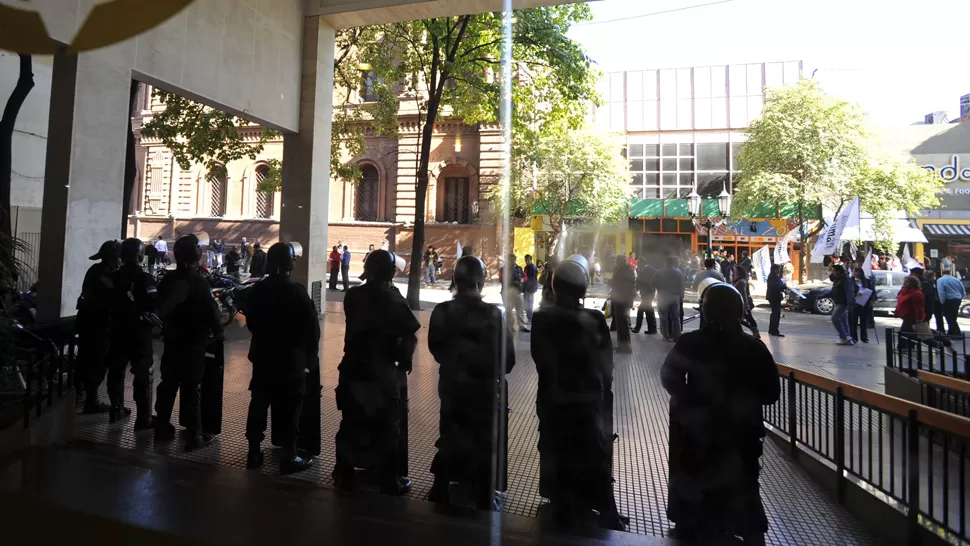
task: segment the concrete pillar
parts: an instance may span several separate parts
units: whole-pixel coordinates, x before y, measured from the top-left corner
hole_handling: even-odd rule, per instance
[[[91,262],[88,257],[96,253],[103,240],[117,239],[120,229],[128,119],[128,105],[134,47],[131,41],[78,55],[55,54],[53,65],[38,277],[40,282],[38,317],[45,320],[74,314],[84,275]]]
[[[302,45],[302,71],[300,93],[299,133],[284,135],[283,176],[281,199],[280,236],[281,241],[299,241],[304,247],[304,257],[297,261],[293,279],[311,288],[314,281],[325,281],[329,251],[327,247],[328,220],[330,209],[330,148],[334,76],[333,69],[335,42],[335,31],[318,16],[304,18]]]

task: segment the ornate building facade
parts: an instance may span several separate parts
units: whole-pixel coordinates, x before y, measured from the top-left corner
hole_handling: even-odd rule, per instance
[[[181,234],[204,231],[232,246],[245,238],[259,241],[264,247],[278,241],[281,200],[279,194],[258,193],[257,184],[267,173],[266,160],[283,158],[283,136],[268,142],[257,158],[234,161],[225,166],[225,177],[209,177],[201,164],[182,170],[169,149],[157,141],[140,136],[140,126],[164,106],[153,102],[147,85],[140,94],[140,109],[134,121],[138,175],[128,233],[146,240],[162,237],[170,240]],[[497,126],[470,126],[447,118],[434,127],[425,212],[425,244],[436,246],[448,270],[456,257],[458,244],[469,245],[493,268],[497,261],[498,247],[494,214],[488,196],[490,185],[498,183],[504,151],[501,129]],[[416,178],[421,127],[416,113],[403,102],[399,114],[400,129],[396,137],[380,136],[365,128],[365,151],[361,156],[341,158],[358,163],[364,176],[356,183],[333,179],[330,186],[328,245],[346,244],[353,255],[363,256],[370,244],[379,247],[384,243],[410,262],[416,195]],[[256,125],[240,129],[244,138],[257,141],[263,129]],[[360,270],[363,260],[353,259],[352,270]]]

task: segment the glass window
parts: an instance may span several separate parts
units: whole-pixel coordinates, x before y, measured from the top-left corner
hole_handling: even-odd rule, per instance
[[[801,76],[801,69],[800,62],[795,61],[793,62],[786,62],[784,66],[784,79],[785,83],[793,83],[797,81]]]
[[[729,80],[730,96],[738,96],[747,94],[746,87],[746,69],[745,65],[731,65],[729,69]]]
[[[610,118],[610,128],[612,131],[621,132],[625,131],[624,106],[621,102],[613,105]]]
[[[720,194],[728,179],[728,173],[725,172],[721,173],[699,173],[696,178],[697,184],[697,193],[705,198],[713,198]]]
[[[633,171],[639,172],[644,170],[644,159],[632,159],[630,163],[630,170]]]
[[[663,158],[664,157],[672,157],[677,156],[677,144],[663,144],[661,148]]]
[[[648,159],[644,160],[644,171],[651,171],[655,172],[660,170],[660,159]]]
[[[777,87],[784,84],[784,65],[779,62],[771,62],[765,64],[765,83],[766,87]]]
[[[742,96],[732,96],[730,99],[730,126],[733,128],[743,128],[747,125],[748,117],[747,119],[746,97]]]
[[[616,72],[610,74],[610,102],[624,102],[624,73],[620,72]]]
[[[643,97],[645,100],[656,99],[658,98],[658,74],[656,70],[648,70],[643,72]]]
[[[677,102],[678,113],[677,111],[677,127],[680,129],[691,129],[693,125],[692,99],[679,99]]]
[[[888,286],[888,276],[881,272],[877,272],[874,274],[875,282],[875,286]]]
[[[671,69],[660,70],[660,96],[663,98],[672,98],[676,97],[677,91],[676,70]]]
[[[601,97],[610,97],[610,78],[606,77],[603,77],[598,80],[597,85],[597,89]]]
[[[660,174],[654,174],[648,173],[644,175],[644,184],[649,186],[654,185],[659,185],[660,181]]]
[[[663,170],[667,172],[672,172],[677,171],[677,167],[678,161],[674,158],[665,158],[661,160],[663,165]]]
[[[630,144],[628,147],[629,153],[629,157],[642,157],[644,150],[644,144]]]
[[[642,72],[634,71],[627,73],[627,100],[632,101],[640,101],[643,97],[643,76]]]
[[[660,219],[647,219],[644,224],[644,230],[647,232],[654,232],[652,233],[660,232],[661,224]]]
[[[637,186],[643,185],[644,177],[645,176],[641,173],[634,173],[632,176],[631,183],[632,185]]]
[[[679,185],[682,187],[687,187],[688,191],[685,194],[690,192],[690,190],[693,186],[694,182],[694,174],[691,172],[683,173],[683,172],[679,174]]]
[[[707,98],[699,98],[694,101],[695,112],[694,116],[696,129],[708,129],[712,128],[711,121],[711,99]]]
[[[693,157],[693,143],[680,143],[679,146],[679,156]]]
[[[693,159],[687,158],[681,158],[678,163],[680,171],[688,171],[692,172],[694,169],[694,163]]]
[[[354,219],[360,221],[378,221],[379,186],[379,174],[377,169],[372,165],[367,164],[362,167],[362,178],[357,185]]]
[[[711,71],[710,67],[698,67],[694,69],[694,97],[711,97]]]
[[[738,159],[739,159],[743,143],[731,143],[731,163],[732,161],[731,170],[739,170],[740,168]]]
[[[691,98],[693,95],[691,69],[689,68],[682,68],[677,70],[677,96],[680,98]]]
[[[642,193],[644,199],[658,199],[660,195],[660,187],[648,187],[650,186],[643,188]]]
[[[899,272],[892,272],[892,280],[893,286],[902,286],[907,276],[907,274]]]
[[[643,130],[643,104],[641,101],[627,102],[627,130],[632,131],[638,131]]]
[[[672,219],[668,219],[664,218],[666,219],[662,219],[662,231],[665,233],[676,233],[677,231],[678,224],[677,220]]]
[[[701,143],[697,145],[697,169],[700,171],[725,171],[729,169],[728,160],[728,143]]]
[[[660,144],[645,144],[644,147],[644,157],[660,157]]]
[[[676,129],[677,115],[677,102],[673,99],[668,99],[660,101],[660,129]]]
[[[677,174],[673,173],[667,174],[669,173],[665,173],[661,175],[662,177],[662,185],[666,187],[669,186],[676,186],[677,182]]]
[[[609,130],[610,113],[611,109],[609,103],[596,108],[594,115],[595,125],[596,128],[602,130]]]
[[[749,64],[747,67],[747,94],[749,95],[762,94],[764,86],[763,82],[762,64]]]
[[[678,223],[679,232],[684,233],[690,233],[694,231],[693,221],[689,220],[679,220]]]
[[[653,100],[643,102],[643,130],[659,130],[658,107],[658,101]]]
[[[727,66],[715,66],[711,68],[711,97],[727,97]]]
[[[678,199],[677,190],[676,186],[670,187],[666,186],[662,188],[662,194],[664,199]]]
[[[469,177],[446,177],[444,188],[445,189],[444,208],[441,212],[442,220],[448,222],[468,223],[469,219]]]
[[[763,98],[760,94],[756,96],[749,96],[747,100],[747,114],[749,122],[759,118],[760,117],[763,105]]]
[[[712,98],[711,115],[711,128],[728,128],[728,113],[727,98]]]

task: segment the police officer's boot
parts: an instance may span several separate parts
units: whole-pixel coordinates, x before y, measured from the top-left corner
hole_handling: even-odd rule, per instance
[[[396,473],[389,473],[382,470],[381,477],[380,493],[396,496],[401,496],[405,495],[411,490],[413,483],[410,479],[396,475]]]
[[[134,431],[137,432],[155,429],[154,428],[154,422],[149,401],[140,399],[136,401],[136,419],[134,425]]]
[[[188,431],[190,435],[183,449],[187,452],[190,452],[196,449],[200,449],[209,446],[213,439],[213,435],[206,433]]]
[[[332,475],[334,486],[339,489],[346,492],[352,492],[355,487],[355,470],[353,466],[337,463],[332,471]]]
[[[436,476],[428,496],[428,501],[440,504],[448,504],[450,500],[449,484],[448,480],[440,478]]]
[[[264,455],[259,444],[254,445],[250,445],[247,457],[247,462],[246,469],[255,469],[260,467],[264,461]]]
[[[294,450],[286,449],[283,453],[283,457],[280,463],[280,475],[286,475],[296,473],[309,469],[312,465],[312,457],[303,458]]]

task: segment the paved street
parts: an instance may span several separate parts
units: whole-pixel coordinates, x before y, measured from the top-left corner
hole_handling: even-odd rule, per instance
[[[660,536],[670,528],[665,516],[667,453],[667,396],[659,384],[659,368],[670,345],[655,337],[635,336],[635,354],[617,357],[615,384],[615,424],[620,437],[615,454],[616,495],[622,511],[631,517],[631,532]],[[852,517],[832,504],[827,493],[812,481],[802,469],[787,459],[782,450],[768,441],[763,462],[763,490],[770,523],[770,544],[877,544],[876,540]],[[240,324],[230,327],[227,355],[223,432],[210,448],[188,454],[182,453],[179,442],[155,446],[150,434],[134,436],[129,423],[108,425],[102,416],[78,416],[78,435],[81,439],[158,452],[179,458],[239,468],[244,467],[247,446],[244,431],[251,367],[246,358],[249,337]],[[521,334],[517,342],[517,366],[509,377],[510,406],[509,447],[510,489],[503,504],[505,512],[536,518],[543,503],[538,495],[537,421],[534,411],[536,376],[529,352],[529,334]],[[835,347],[826,318],[795,314],[786,318],[788,338],[767,340],[779,361],[878,388],[881,382],[881,346]],[[414,372],[410,377],[410,475],[416,484],[410,497],[423,500],[431,485],[430,467],[438,426],[437,366],[426,349],[426,327],[430,312],[418,313],[423,326]],[[312,470],[292,477],[330,487],[330,472],[334,461],[333,438],[339,417],[332,394],[337,380],[336,368],[342,355],[343,317],[341,303],[327,303],[322,354],[324,396],[322,401],[324,452]],[[277,460],[266,441],[268,456],[263,472],[275,473]],[[424,291],[423,297],[447,297],[446,291]],[[757,310],[757,320],[767,322],[767,313]]]

